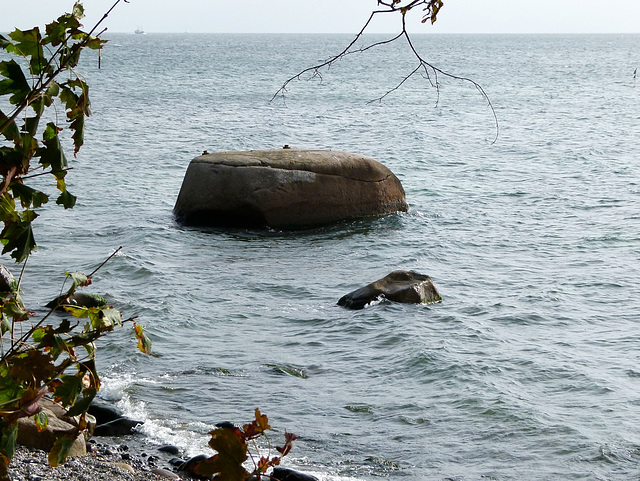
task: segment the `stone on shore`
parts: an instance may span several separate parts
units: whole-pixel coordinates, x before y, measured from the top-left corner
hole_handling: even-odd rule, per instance
[[[44,431],[39,432],[33,416],[18,419],[18,444],[34,449],[40,449],[48,452],[59,437],[73,434],[76,430],[80,420],[79,416],[68,416],[66,409],[49,399],[43,398],[38,402],[40,410],[47,415],[48,423]],[[85,420],[87,424],[85,429],[77,435],[69,455],[71,457],[83,456],[87,453],[86,448],[86,443],[91,437],[96,425],[96,419],[91,415],[86,413]]]
[[[385,277],[352,292],[339,299],[338,305],[351,309],[362,309],[368,304],[376,300],[383,299],[403,303],[420,303],[424,304],[440,302],[442,299],[430,277],[411,271],[402,271],[398,270],[390,273]]]
[[[35,422],[32,416],[18,419],[18,435],[17,440],[18,444],[34,449],[38,449],[49,452],[58,438],[74,433],[76,429],[75,426],[59,419],[49,409],[41,408],[48,415],[48,424],[44,431],[39,432]],[[87,455],[85,435],[81,432],[76,436],[73,444],[68,454],[69,457],[75,457]]]
[[[278,481],[318,481],[317,477],[307,474],[298,472],[287,468],[275,467],[271,474],[271,478]]]
[[[408,210],[403,188],[399,180],[388,168],[371,158],[360,155],[336,151],[293,149],[285,149],[222,152],[202,155],[192,160],[187,170],[174,210],[175,218],[184,225],[295,228],[306,228],[340,221],[387,214]]]
[[[93,432],[93,436],[122,436],[136,433],[136,427],[145,423],[141,421],[132,420],[122,416],[117,410],[111,406],[99,402],[94,400],[87,412],[95,417],[97,423]]]

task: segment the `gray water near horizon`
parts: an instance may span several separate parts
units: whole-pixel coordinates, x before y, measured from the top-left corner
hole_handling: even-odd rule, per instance
[[[48,205],[35,228],[39,250],[30,260],[24,285],[26,301],[38,303],[58,293],[64,270],[90,271],[121,244],[125,249],[101,270],[90,289],[105,295],[127,315],[137,315],[155,344],[153,358],[138,354],[129,328],[114,333],[99,351],[98,361],[105,378],[103,396],[146,422],[142,430],[148,443],[175,443],[191,454],[206,452],[207,433],[217,421],[247,422],[257,407],[270,418],[276,445],[285,429],[299,436],[286,465],[328,479],[521,480],[629,480],[640,475],[640,351],[639,346],[640,268],[640,87],[634,88],[633,70],[640,65],[640,35],[508,36],[423,35],[414,37],[418,49],[439,68],[477,81],[488,94],[501,124],[498,141],[491,109],[473,85],[440,76],[440,99],[424,78],[412,79],[381,102],[368,103],[399,83],[416,64],[406,47],[398,44],[343,59],[317,80],[292,82],[285,98],[269,102],[284,80],[346,46],[349,35],[112,35],[98,71],[96,57],[86,56],[81,69],[91,85],[93,116],[87,124],[86,142],[68,177],[69,189],[80,198],[72,212]],[[299,232],[199,229],[177,226],[171,212],[189,161],[203,151],[279,148],[286,145],[358,152],[382,161],[403,181],[410,212]],[[430,274],[445,300],[433,307],[382,303],[352,313],[334,305],[339,297],[398,268]]]

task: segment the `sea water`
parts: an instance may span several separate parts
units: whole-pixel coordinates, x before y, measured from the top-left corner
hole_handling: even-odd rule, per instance
[[[635,479],[640,475],[640,95],[632,72],[640,65],[640,35],[509,36],[419,35],[412,38],[424,59],[446,72],[478,82],[492,104],[471,83],[422,71],[387,96],[418,64],[403,42],[348,56],[314,78],[310,74],[290,83],[284,97],[271,98],[287,79],[341,51],[352,37],[340,35],[110,35],[98,70],[96,55],[88,54],[79,69],[91,86],[93,116],[87,124],[85,144],[68,177],[69,190],[79,198],[73,211],[48,205],[36,223],[37,253],[29,260],[24,281],[25,300],[36,306],[60,293],[64,270],[89,272],[122,244],[123,250],[98,272],[89,291],[103,294],[127,316],[136,316],[153,341],[153,357],[137,353],[131,328],[119,329],[99,345],[98,360],[104,383],[101,396],[144,423],[139,438],[150,444],[174,443],[190,455],[209,452],[207,432],[218,422],[248,423],[257,407],[270,418],[272,444],[280,444],[285,429],[299,436],[285,464],[325,480],[424,479],[482,480]],[[372,156],[393,170],[405,186],[410,212],[304,231],[197,229],[176,225],[171,212],[189,161],[203,152],[277,148],[285,146],[342,150]],[[431,275],[444,300],[432,306],[379,303],[357,312],[335,306],[338,298],[399,268]]]

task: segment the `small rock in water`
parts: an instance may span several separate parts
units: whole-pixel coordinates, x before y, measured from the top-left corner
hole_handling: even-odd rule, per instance
[[[271,475],[272,479],[280,481],[320,481],[314,476],[303,473],[298,472],[287,468],[275,467]]]
[[[227,421],[222,421],[224,422],[217,423],[215,426],[218,428],[221,428],[232,429],[236,426],[232,423]]]
[[[97,424],[105,424],[109,422],[113,421],[122,417],[122,416],[116,409],[111,406],[99,402],[94,400],[88,409],[88,413],[93,415],[96,419]]]
[[[163,452],[174,455],[178,455],[180,454],[180,450],[177,446],[171,445],[164,445],[160,447],[159,446],[158,451]]]
[[[143,423],[122,417],[119,418],[104,424],[97,425],[94,432],[94,436],[119,436],[132,434],[136,434],[135,428],[139,425]]]
[[[209,459],[209,456],[202,454],[191,458],[180,466],[178,468],[179,471],[183,471],[193,476],[195,476],[201,479],[201,478],[195,471],[196,466],[205,460]]]
[[[351,309],[362,309],[368,304],[379,299],[385,299],[396,302],[405,303],[436,303],[442,300],[440,295],[429,276],[424,275],[411,271],[398,271],[392,272],[383,278],[343,296],[338,300],[338,305]]]

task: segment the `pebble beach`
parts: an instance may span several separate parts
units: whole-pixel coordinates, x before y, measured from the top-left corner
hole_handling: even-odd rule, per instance
[[[148,452],[132,453],[127,445],[90,443],[91,452],[85,456],[69,458],[63,466],[53,468],[49,466],[46,452],[18,446],[9,468],[10,476],[13,481],[132,481],[165,480],[184,480],[193,479],[183,473],[178,474],[174,473],[167,459],[154,453]]]

